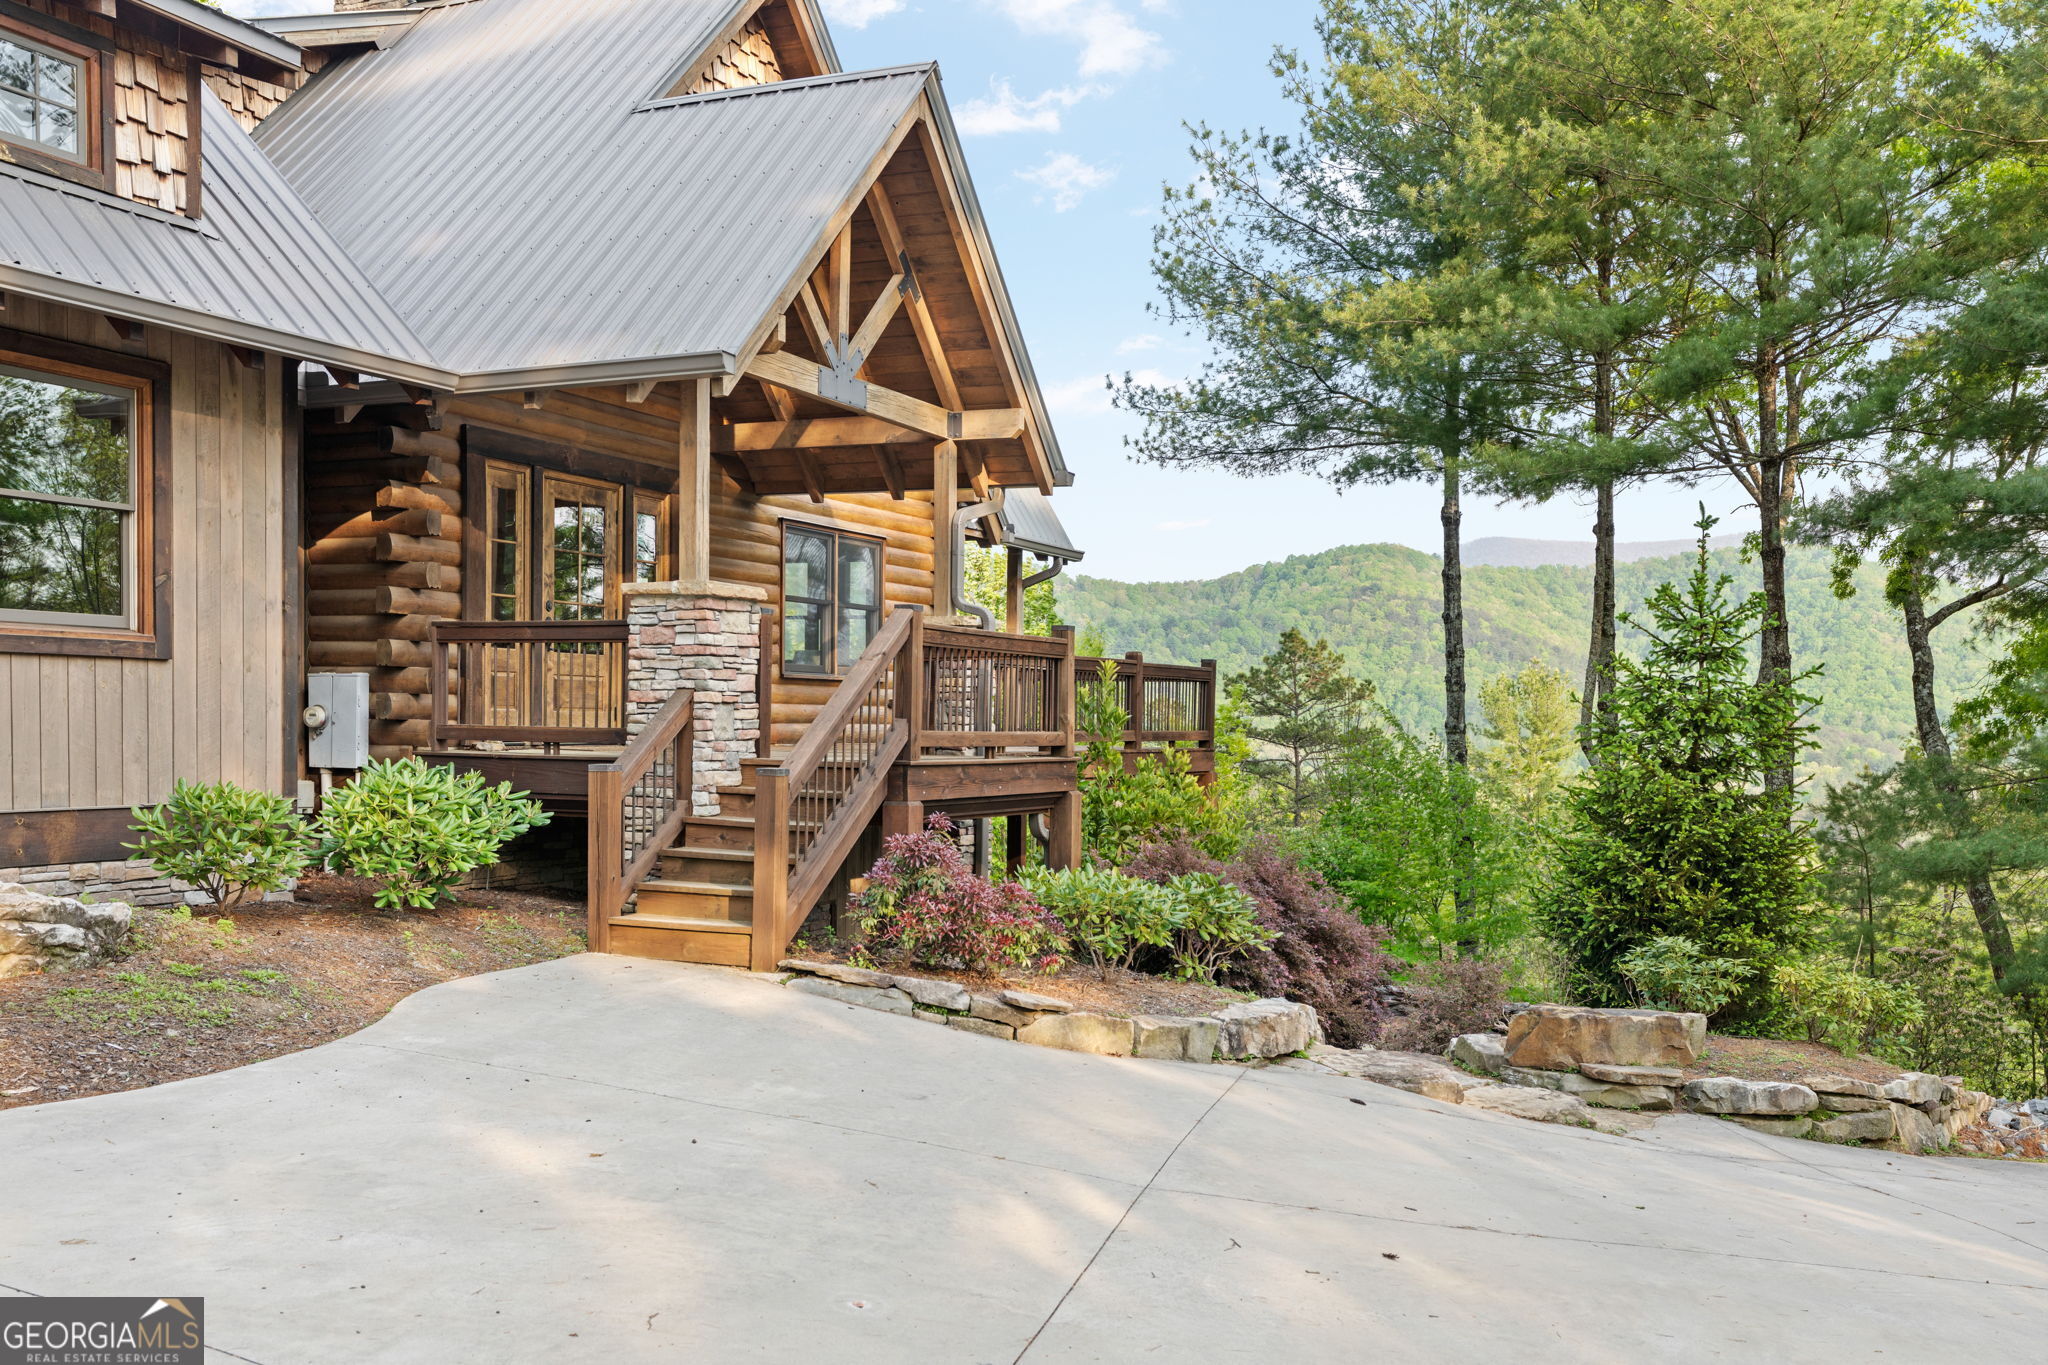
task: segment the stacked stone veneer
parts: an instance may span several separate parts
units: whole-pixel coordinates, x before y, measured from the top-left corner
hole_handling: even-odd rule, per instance
[[[695,694],[694,814],[719,814],[718,789],[743,783],[742,759],[754,757],[764,718],[760,715],[756,687],[760,667],[759,616],[766,593],[743,585],[716,583],[625,584],[628,623],[631,634],[628,653],[627,718],[629,729],[637,733],[679,690]]]
[[[161,875],[149,861],[102,861],[0,869],[0,883],[18,884],[42,895],[108,901],[116,900],[134,906],[163,906],[187,903],[204,903],[204,896],[185,884]]]

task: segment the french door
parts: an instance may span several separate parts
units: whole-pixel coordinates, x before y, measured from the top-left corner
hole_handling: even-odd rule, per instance
[[[622,616],[620,586],[626,567],[625,521],[620,487],[563,475],[545,474],[541,478],[539,523],[545,543],[540,566],[541,619],[564,622],[617,620]],[[600,726],[623,722],[613,718],[621,699],[615,651],[600,643],[554,642],[541,653],[543,707],[550,724]]]

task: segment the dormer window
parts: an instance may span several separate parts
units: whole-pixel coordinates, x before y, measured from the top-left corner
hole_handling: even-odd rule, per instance
[[[89,115],[91,56],[67,51],[53,43],[33,42],[12,31],[0,30],[0,138],[70,161],[84,163],[90,160]]]

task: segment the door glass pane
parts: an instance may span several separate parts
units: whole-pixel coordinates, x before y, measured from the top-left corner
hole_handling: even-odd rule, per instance
[[[553,495],[550,517],[552,567],[549,608],[551,620],[607,620],[609,579],[613,563],[614,510],[602,494],[580,491]]]
[[[841,603],[846,606],[873,607],[879,605],[879,546],[869,542],[842,538],[839,542],[839,587]]]

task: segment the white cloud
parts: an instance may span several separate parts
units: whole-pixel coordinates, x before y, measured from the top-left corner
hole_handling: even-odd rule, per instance
[[[1050,196],[1054,211],[1063,213],[1077,207],[1087,194],[1112,182],[1117,174],[1114,170],[1093,165],[1070,153],[1049,153],[1045,162],[1034,168],[1015,172],[1017,177],[1040,187],[1044,193],[1039,198]]]
[[[1154,529],[1163,532],[1178,532],[1206,528],[1213,524],[1212,519],[1205,518],[1194,520],[1171,520],[1157,523]]]
[[[1051,37],[1073,42],[1080,47],[1079,72],[1083,77],[1129,74],[1165,60],[1166,53],[1159,34],[1143,28],[1115,0],[995,0],[998,6],[1026,34]]]
[[[1009,81],[992,79],[989,95],[968,101],[955,111],[955,120],[961,132],[969,136],[1025,132],[1057,133],[1061,129],[1061,111],[1091,96],[1104,93],[1098,86],[1055,87],[1029,99],[1017,95]]]
[[[1116,351],[1118,355],[1129,354],[1158,349],[1165,341],[1160,335],[1147,333],[1127,337],[1118,344]]]
[[[1092,375],[1080,377],[1044,388],[1043,395],[1049,408],[1056,414],[1074,415],[1107,413],[1113,409],[1113,392],[1108,375]],[[1180,382],[1158,369],[1140,369],[1125,376],[1131,381],[1144,386],[1171,388]]]
[[[856,29],[863,28],[875,20],[904,9],[906,0],[824,0],[823,7],[825,15],[830,22]]]

